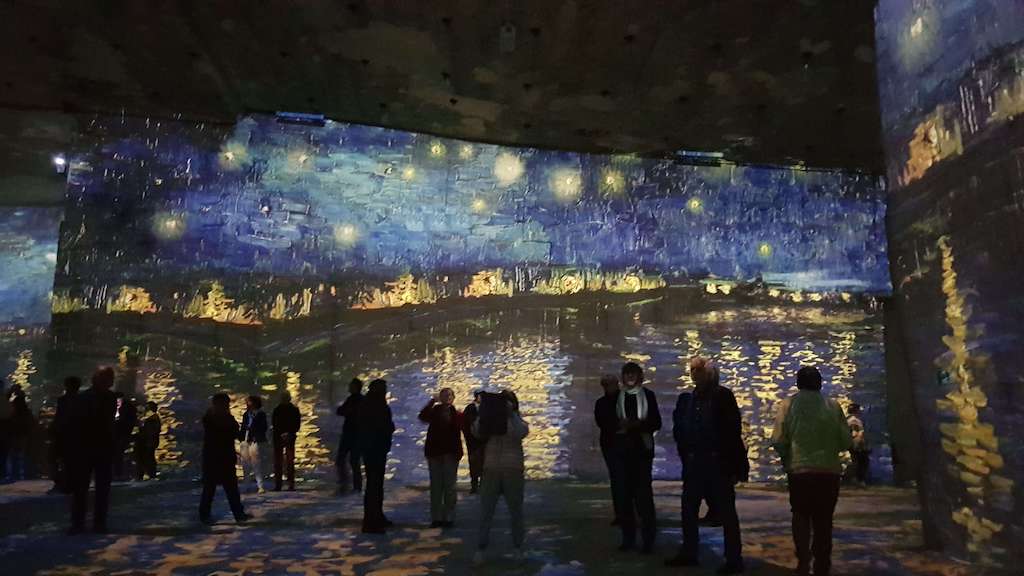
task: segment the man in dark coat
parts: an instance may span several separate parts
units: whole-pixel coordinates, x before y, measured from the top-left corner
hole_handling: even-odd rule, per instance
[[[139,427],[139,432],[135,440],[136,463],[136,476],[139,481],[143,480],[146,475],[152,480],[157,478],[157,470],[156,451],[159,445],[162,425],[158,412],[158,407],[156,403],[149,400],[146,404],[146,415]]]
[[[473,424],[479,416],[479,404],[484,390],[474,390],[474,400],[463,411],[463,434],[467,450],[471,485],[470,494],[478,494],[483,469],[486,439],[480,439],[471,432]]]
[[[71,493],[71,484],[69,474],[69,452],[71,429],[71,414],[81,386],[81,379],[75,376],[65,377],[64,386],[65,390],[63,395],[58,398],[54,417],[50,425],[50,434],[51,444],[49,452],[51,473],[54,481],[52,492]]]
[[[358,426],[357,417],[360,404],[363,399],[362,389],[363,381],[357,378],[353,378],[349,385],[349,395],[346,399],[336,410],[336,414],[344,418],[336,461],[339,493],[345,493],[348,489],[350,480],[352,492],[360,492],[362,488],[361,456],[358,447]],[[351,479],[348,477],[351,470]]]
[[[727,388],[719,385],[718,369],[705,358],[695,356],[690,363],[690,374],[695,386],[693,391],[680,394],[673,415],[673,433],[683,468],[682,516],[683,542],[679,554],[665,563],[670,566],[694,566],[698,564],[699,533],[698,516],[701,501],[705,498],[717,512],[724,531],[725,562],[717,572],[721,574],[736,574],[744,571],[740,530],[735,501],[735,483],[748,479],[749,467],[741,432],[741,415],[733,393]]]
[[[614,515],[612,525],[616,526],[620,524],[619,506],[621,499],[620,491],[622,482],[618,474],[621,470],[614,464],[613,449],[615,436],[619,428],[619,423],[616,411],[616,404],[620,390],[618,377],[613,374],[607,374],[601,378],[601,385],[604,392],[603,396],[595,402],[594,415],[596,424],[600,430],[599,444],[609,475]]]
[[[456,485],[458,466],[463,454],[461,435],[461,414],[453,405],[455,395],[451,388],[442,388],[435,399],[433,396],[419,414],[419,419],[428,425],[424,451],[429,465],[432,527],[449,528],[453,526],[457,496]]]
[[[395,428],[390,408],[387,402],[387,385],[385,380],[377,379],[370,383],[366,396],[362,402],[357,416],[359,432],[358,443],[364,462],[366,473],[366,488],[364,494],[364,514],[362,529],[363,533],[382,534],[392,524],[383,513],[384,478],[388,456],[391,449]]]
[[[110,367],[100,367],[91,378],[91,388],[79,394],[72,405],[68,442],[69,468],[72,485],[71,535],[82,532],[84,527],[90,481],[95,477],[95,497],[93,517],[94,531],[101,533],[106,532],[115,440],[115,425],[116,399],[110,389],[114,382],[114,370]]]
[[[286,471],[288,476],[288,490],[295,490],[295,447],[297,435],[301,424],[301,415],[298,408],[291,401],[291,394],[286,391],[281,394],[281,401],[272,413],[273,440],[275,479],[275,491],[281,491],[283,484],[283,472]]]
[[[622,480],[619,502],[620,522],[623,538],[620,550],[632,550],[636,544],[636,517],[639,516],[644,555],[653,553],[656,530],[656,515],[653,498],[652,473],[654,453],[654,434],[661,429],[662,421],[654,392],[643,386],[643,371],[637,363],[629,362],[624,365],[621,372],[623,388],[616,397],[616,413],[618,425],[613,443],[613,450],[616,473]]]
[[[128,475],[125,469],[125,454],[131,443],[131,438],[137,423],[137,410],[134,400],[126,397],[122,392],[116,392],[117,408],[115,415],[115,429],[114,466],[113,476],[119,481],[126,480]]]
[[[235,441],[239,434],[239,425],[230,412],[230,397],[225,393],[216,393],[211,400],[212,405],[203,417],[202,422],[204,431],[202,451],[203,474],[202,479],[203,486],[199,508],[200,521],[206,524],[211,524],[211,507],[214,494],[218,485],[223,487],[235,520],[240,523],[248,519],[240,500],[236,471],[237,458],[235,448]]]

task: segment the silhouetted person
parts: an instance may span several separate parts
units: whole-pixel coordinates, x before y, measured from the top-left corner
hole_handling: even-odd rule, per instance
[[[595,403],[594,412],[595,421],[600,431],[599,442],[602,455],[608,471],[611,491],[614,515],[612,526],[620,525],[620,517],[619,506],[622,500],[620,492],[622,488],[622,482],[619,476],[620,468],[615,465],[613,451],[615,436],[619,428],[619,422],[616,410],[618,397],[620,390],[618,377],[612,373],[602,376],[600,383],[604,393]]]
[[[239,425],[230,412],[230,397],[225,393],[216,393],[211,400],[211,406],[202,419],[204,432],[202,451],[202,491],[199,508],[200,521],[206,524],[213,524],[210,516],[213,497],[217,486],[222,486],[235,520],[240,523],[248,519],[241,502],[237,483],[235,442],[239,432]]]
[[[157,478],[157,467],[156,452],[159,446],[162,424],[159,416],[157,403],[149,400],[145,406],[145,416],[139,426],[139,432],[135,441],[136,465],[136,478],[141,482],[147,475],[151,480]]]
[[[26,396],[23,390],[18,384],[11,386],[10,395],[11,412],[10,427],[10,463],[9,480],[14,481],[27,478],[28,474],[28,456],[30,452],[31,440],[31,434],[35,425],[34,417],[28,405]]]
[[[243,469],[243,482],[250,475],[254,477],[258,493],[265,493],[264,485],[263,449],[267,442],[268,423],[266,415],[262,408],[262,398],[257,395],[250,395],[246,400],[246,411],[243,418],[239,436]]]
[[[336,460],[339,493],[344,493],[351,487],[351,491],[358,492],[362,490],[361,456],[358,444],[358,411],[364,397],[362,393],[363,381],[354,377],[349,384],[349,395],[346,399],[336,410],[336,414],[344,418]]]
[[[695,386],[693,391],[680,393],[673,415],[673,433],[682,465],[683,475],[682,513],[683,541],[679,554],[665,563],[670,566],[698,566],[699,535],[698,518],[701,501],[708,500],[710,510],[716,511],[722,523],[724,536],[725,562],[718,570],[718,574],[735,574],[744,572],[740,529],[735,500],[735,483],[746,480],[749,473],[749,466],[741,433],[742,427],[741,415],[733,393],[727,388],[720,386],[718,369],[704,358],[695,356],[690,363],[690,375]]]
[[[0,379],[0,482],[7,482],[7,470],[10,442],[10,426],[12,409],[9,399],[9,394],[4,382]]]
[[[483,564],[490,539],[490,531],[499,497],[503,495],[509,512],[515,560],[522,560],[525,534],[524,509],[525,467],[524,463],[523,440],[529,433],[529,427],[520,415],[518,398],[512,391],[506,390],[501,393],[507,404],[507,422],[504,434],[487,436],[480,499],[481,513],[478,549],[473,560],[477,564]],[[473,434],[481,436],[481,427],[479,418],[474,424]]]
[[[870,450],[862,417],[862,408],[858,403],[852,403],[849,408],[850,413],[847,422],[851,432],[852,442],[852,447],[850,451],[853,463],[854,480],[861,487],[866,486],[868,481],[870,465]]]
[[[287,473],[289,490],[295,490],[295,447],[297,435],[301,424],[301,415],[298,408],[291,401],[291,394],[286,391],[281,394],[280,403],[275,407],[272,416],[275,482],[275,491],[281,491],[283,484],[283,472]]]
[[[101,367],[92,375],[90,388],[77,396],[72,406],[68,453],[69,468],[72,484],[72,513],[70,533],[80,533],[84,528],[90,482],[95,479],[95,496],[93,516],[94,531],[101,533],[107,531],[107,520],[115,441],[116,398],[110,390],[114,382],[114,370],[110,367]]]
[[[392,439],[395,429],[390,408],[387,402],[387,386],[385,380],[377,379],[370,383],[367,394],[361,402],[357,416],[359,434],[358,443],[363,459],[366,472],[366,486],[364,496],[364,514],[362,528],[363,533],[384,533],[390,524],[383,511],[384,485],[384,478],[388,456],[392,445]]]
[[[473,402],[467,405],[463,411],[463,435],[465,440],[471,484],[470,494],[478,493],[482,474],[486,441],[476,437],[471,431],[472,426],[478,417],[480,400],[483,390],[475,390]]]
[[[643,371],[637,363],[629,362],[624,365],[621,373],[623,388],[617,396],[616,409],[618,425],[613,444],[614,461],[617,472],[622,481],[619,506],[620,522],[623,537],[620,550],[635,549],[637,528],[636,519],[639,515],[643,546],[642,551],[646,554],[652,553],[656,534],[656,516],[653,499],[652,472],[654,453],[654,434],[661,429],[662,423],[655,394],[643,386]]]
[[[449,388],[442,388],[436,397],[432,397],[418,415],[421,421],[428,424],[424,450],[428,463],[430,479],[430,492],[432,527],[451,527],[454,521],[457,498],[456,484],[458,467],[463,454],[461,435],[461,415],[453,405],[455,397],[454,391]]]
[[[842,467],[839,454],[852,448],[852,440],[846,418],[839,404],[821,393],[822,377],[815,367],[802,367],[797,374],[798,392],[781,403],[775,422],[772,443],[779,454],[787,473],[792,517],[792,532],[798,564],[797,573],[803,575],[809,575],[812,561],[815,576],[826,576],[830,573],[831,561],[833,514],[838,498]]]
[[[49,429],[51,442],[48,454],[52,478],[54,482],[51,492],[71,493],[71,484],[69,476],[69,448],[71,441],[69,437],[72,432],[71,427],[71,413],[81,387],[81,379],[73,375],[64,379],[64,393],[57,399],[55,413]]]
[[[124,480],[128,477],[125,467],[125,455],[131,443],[131,437],[137,423],[137,409],[133,399],[126,398],[122,392],[116,392],[117,404],[117,409],[115,417],[115,433],[114,478],[118,480]]]

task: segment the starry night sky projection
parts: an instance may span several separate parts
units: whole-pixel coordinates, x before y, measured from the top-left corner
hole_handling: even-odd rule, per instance
[[[486,267],[559,266],[617,270],[635,267],[667,278],[717,276],[735,279],[773,279],[794,288],[886,292],[889,286],[884,234],[884,198],[875,178],[849,174],[732,166],[691,166],[668,161],[510,148],[449,140],[382,128],[328,122],[322,127],[281,124],[268,115],[242,118],[233,129],[150,120],[100,119],[93,124],[94,147],[79,154],[72,164],[67,218],[59,266],[65,277],[93,283],[137,282],[168,275],[258,274],[310,278],[337,278],[351,274],[389,279],[406,272],[421,274],[471,273]]]
[[[0,270],[5,271],[0,278],[0,327],[10,327],[21,328],[48,324],[50,320],[50,296],[53,284],[59,228],[62,210],[58,208],[28,207],[0,207]]]

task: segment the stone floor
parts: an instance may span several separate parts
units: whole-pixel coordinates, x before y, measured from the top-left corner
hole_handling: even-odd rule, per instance
[[[46,495],[47,482],[30,481],[0,486],[0,566],[4,575],[170,574],[341,574],[408,575],[447,574],[529,574],[552,575],[674,573],[661,564],[674,551],[680,536],[678,483],[655,483],[661,530],[657,556],[617,552],[618,533],[610,526],[606,487],[561,481],[537,481],[527,484],[527,558],[521,563],[512,562],[503,509],[500,505],[489,561],[481,567],[472,566],[477,520],[476,497],[461,491],[457,526],[448,532],[429,528],[426,486],[389,486],[387,512],[397,526],[386,536],[360,535],[361,498],[334,496],[329,484],[311,480],[294,492],[243,495],[245,505],[254,518],[244,526],[235,526],[219,493],[213,513],[221,519],[211,529],[196,522],[198,484],[183,480],[114,485],[110,534],[65,536],[67,500],[61,495]],[[891,488],[846,491],[841,498],[836,520],[835,573],[843,575],[932,574],[963,576],[990,573],[922,550],[913,492]],[[792,573],[786,495],[776,487],[748,487],[740,490],[739,504],[749,574],[772,576]],[[688,573],[709,575],[721,560],[721,530],[707,529],[702,555],[705,567]]]

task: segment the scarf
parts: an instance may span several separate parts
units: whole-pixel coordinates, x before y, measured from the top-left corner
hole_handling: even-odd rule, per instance
[[[641,421],[645,420],[647,416],[647,412],[648,408],[646,396],[646,389],[642,386],[638,386],[632,389],[624,388],[618,396],[617,403],[617,415],[620,420],[626,420],[627,416],[625,410],[625,398],[627,394],[636,396],[637,404],[637,419]]]

